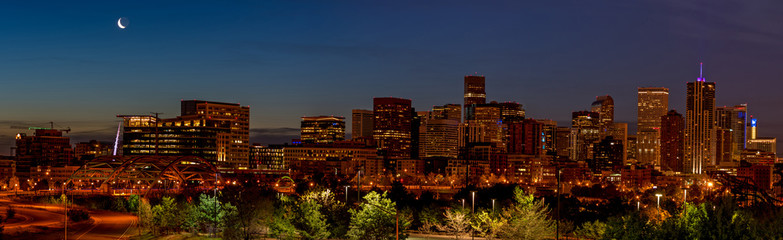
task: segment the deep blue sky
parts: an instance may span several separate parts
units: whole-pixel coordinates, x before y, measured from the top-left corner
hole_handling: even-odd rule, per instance
[[[685,83],[698,78],[698,62],[704,61],[706,80],[717,82],[717,105],[748,103],[751,114],[758,118],[761,136],[783,136],[783,114],[780,110],[783,69],[783,2],[772,0],[746,1],[694,1],[672,0],[628,1],[235,1],[229,2],[203,1],[100,1],[76,5],[69,1],[4,3],[0,10],[0,154],[7,154],[16,131],[11,125],[45,125],[49,121],[73,128],[73,140],[95,139],[112,141],[119,114],[165,113],[162,117],[178,116],[181,98],[236,102],[251,106],[252,140],[268,144],[298,133],[284,128],[298,128],[299,117],[307,115],[343,115],[350,122],[351,108],[371,109],[373,96],[394,96],[412,99],[417,110],[429,110],[433,104],[462,103],[462,76],[475,73],[486,75],[488,100],[516,101],[525,105],[529,117],[554,119],[567,126],[572,111],[587,109],[596,96],[609,94],[615,98],[617,120],[636,124],[636,88],[642,86],[670,87],[670,107],[684,113]],[[119,29],[115,23],[121,16],[131,20],[127,29]]]

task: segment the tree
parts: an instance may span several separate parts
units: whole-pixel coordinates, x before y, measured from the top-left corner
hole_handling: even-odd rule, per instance
[[[140,199],[139,208],[139,216],[140,226],[144,229],[151,229],[152,225],[153,215],[151,207],[147,199],[146,198],[142,198]]]
[[[127,211],[134,213],[136,213],[138,210],[140,196],[138,195],[129,195],[131,196],[127,199],[127,203],[126,205]]]
[[[295,226],[300,237],[307,240],[324,239],[328,238],[330,236],[329,227],[324,216],[320,211],[321,205],[314,200],[310,199],[311,200],[304,199],[298,203],[298,209],[294,223]]]
[[[396,227],[396,204],[388,198],[386,192],[382,194],[373,191],[368,193],[364,198],[365,202],[361,203],[358,210],[354,209],[349,210],[352,216],[349,229],[347,236],[351,239],[362,239],[375,240],[386,239],[388,240],[395,239]],[[406,218],[399,218],[404,221],[399,222],[400,239],[404,239],[408,236],[402,233],[408,228],[409,222],[404,220]]]
[[[343,203],[336,200],[335,195],[331,190],[323,188],[315,188],[307,192],[301,197],[300,201],[314,201],[320,205],[319,210],[321,214],[325,217],[326,221],[329,226],[331,237],[335,237],[340,238],[344,237],[348,230],[348,227],[350,223],[350,214],[346,205]]]
[[[419,213],[419,221],[421,224],[419,230],[426,233],[431,233],[437,226],[442,223],[440,219],[442,215],[438,212],[439,210],[437,206],[431,205],[423,208]]]
[[[444,224],[440,225],[437,225],[438,230],[443,231],[455,236],[455,240],[459,238],[459,236],[465,235],[469,232],[470,228],[470,221],[465,211],[454,209],[444,211]]]
[[[536,200],[532,194],[526,194],[521,188],[517,187],[514,191],[514,203],[512,207],[503,211],[505,216],[510,221],[502,227],[499,236],[510,239],[543,239],[554,234],[554,221],[548,217],[549,210],[541,200]]]
[[[477,232],[488,239],[492,239],[496,237],[498,233],[508,221],[500,214],[494,214],[487,211],[482,211],[474,215],[473,220],[471,223],[471,227]]]
[[[296,233],[296,227],[293,225],[292,220],[294,217],[294,207],[293,200],[289,197],[283,195],[276,204],[275,210],[272,219],[269,224],[270,231],[272,234],[272,236],[281,239],[295,239],[297,234]]]
[[[606,224],[597,220],[593,222],[586,222],[574,231],[575,235],[579,238],[595,239],[599,239],[603,237],[606,229]]]
[[[221,203],[216,197],[205,194],[199,194],[199,202],[197,214],[200,223],[207,226],[215,232],[219,229],[222,229],[225,225],[226,219],[229,218],[231,214],[236,214],[236,207],[235,207],[229,203]]]
[[[175,210],[177,210],[176,204],[172,198],[168,197],[163,197],[161,203],[157,205],[152,208],[153,217],[152,221],[155,227],[161,229],[166,233],[176,228],[180,225]]]

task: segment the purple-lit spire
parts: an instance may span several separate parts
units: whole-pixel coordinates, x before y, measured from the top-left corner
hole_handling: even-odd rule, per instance
[[[703,78],[703,62],[700,62],[700,75],[698,79],[697,77],[697,81],[701,81],[704,82],[705,80],[705,78]]]

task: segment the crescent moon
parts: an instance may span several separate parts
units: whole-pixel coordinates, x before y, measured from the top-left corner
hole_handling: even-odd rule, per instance
[[[124,29],[127,27],[123,26],[121,22],[122,18],[120,18],[119,20],[118,18],[117,24],[119,28]]]

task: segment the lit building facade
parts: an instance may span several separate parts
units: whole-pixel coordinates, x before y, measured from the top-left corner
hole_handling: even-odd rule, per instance
[[[661,158],[661,171],[683,172],[684,144],[684,119],[682,115],[673,110],[672,110],[662,117],[661,126],[661,152],[660,150]]]
[[[608,95],[603,96],[598,96],[591,106],[591,111],[599,113],[599,128],[602,136],[607,136],[608,129],[609,129],[614,121],[614,102],[612,97]]]
[[[639,162],[646,164],[659,165],[660,149],[660,137],[661,117],[667,114],[668,108],[669,89],[660,87],[640,87],[638,90],[637,113],[637,119],[636,150],[635,157]]]
[[[457,158],[459,153],[459,122],[454,119],[428,119],[422,126],[423,131],[420,134],[421,138],[420,143],[421,144],[420,153],[420,157],[438,157]]]
[[[411,157],[411,138],[413,113],[410,99],[392,98],[388,98],[374,98],[374,128],[373,137],[376,143],[380,155],[386,160],[385,164],[388,169],[394,169],[396,165],[395,159],[407,159]]]
[[[461,113],[462,115],[461,106],[458,104],[448,104],[440,106],[433,106],[432,111],[432,118],[443,119],[447,119],[454,120],[458,123],[460,123],[462,118]]]
[[[287,166],[285,163],[284,158],[283,145],[272,145],[268,146],[256,145],[255,144],[250,147],[251,167],[256,169],[263,170],[288,170]]]
[[[757,138],[749,140],[748,139],[747,145],[747,149],[755,149],[776,154],[776,138],[772,137],[773,138],[767,137],[757,137]]]
[[[372,138],[373,134],[373,130],[374,114],[372,110],[354,109],[352,111],[352,124],[351,135],[352,139],[367,138]]]
[[[572,123],[571,130],[572,134],[571,141],[571,154],[570,156],[571,160],[579,161],[583,161],[594,158],[593,157],[594,144],[598,141],[600,136],[599,131],[599,114],[595,112],[587,111],[572,112]]]
[[[228,135],[223,135],[218,141],[220,149],[217,160],[220,166],[234,168],[247,168],[249,157],[249,126],[250,110],[249,106],[242,106],[237,103],[228,103],[198,100],[183,100],[181,103],[181,116],[191,118],[191,116],[204,119],[218,121],[222,124],[229,124],[229,131]]]
[[[717,127],[724,129],[729,129],[731,136],[732,145],[730,150],[732,160],[737,161],[739,160],[739,155],[742,150],[746,148],[746,144],[747,140],[746,131],[748,123],[747,108],[747,104],[743,104],[731,107],[722,106],[724,107],[717,107],[715,115],[717,123]]]
[[[51,129],[36,129],[33,136],[28,136],[22,132],[16,135],[16,161],[17,173],[25,175],[31,172],[31,169],[40,166],[59,166],[68,165],[74,158],[74,153],[70,143],[70,138],[63,136],[62,131]]]
[[[315,116],[313,117],[301,117],[301,129],[300,140],[304,143],[332,143],[338,141],[345,141],[345,122],[343,117],[327,116]]]
[[[226,142],[230,135],[230,122],[198,117],[193,115],[171,119],[161,119],[148,115],[119,115],[123,120],[122,152],[126,156],[152,155],[167,156],[196,156],[212,162],[222,167],[231,167],[225,160],[229,147]],[[218,161],[222,157],[225,161]],[[249,163],[246,159],[245,166]]]
[[[686,173],[702,174],[704,167],[716,164],[714,155],[715,153],[715,83],[706,81],[701,75],[695,82],[688,82],[687,85],[685,136],[684,162]]]
[[[464,101],[463,106],[465,109],[465,120],[473,119],[473,106],[479,104],[486,104],[485,80],[485,76],[464,76]]]
[[[88,142],[80,142],[75,144],[74,149],[74,154],[76,158],[80,160],[83,159],[91,159],[99,156],[112,155],[112,147],[108,144],[100,142],[96,140],[92,140]]]

